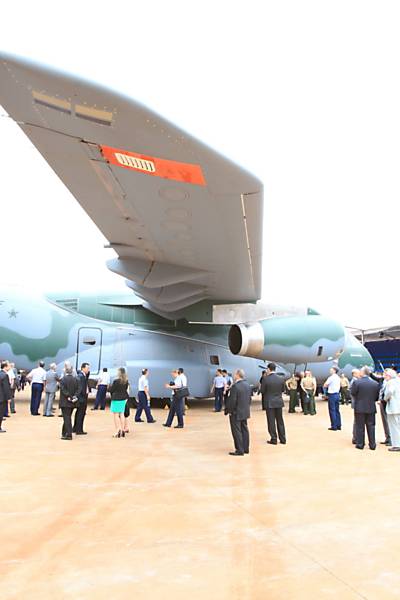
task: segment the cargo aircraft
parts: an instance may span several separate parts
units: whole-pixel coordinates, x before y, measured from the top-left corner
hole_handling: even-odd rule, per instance
[[[162,397],[171,368],[184,367],[189,377],[191,395],[207,398],[215,369],[219,366],[232,370],[243,367],[250,382],[256,385],[266,361],[278,361],[284,374],[307,365],[322,379],[326,376],[330,365],[337,364],[348,372],[354,367],[373,363],[368,351],[338,323],[311,310],[284,309],[263,319],[251,322],[217,323],[214,318],[219,306],[255,304],[261,295],[263,201],[262,183],[253,175],[137,102],[101,86],[20,58],[0,53],[0,103],[38,150],[108,240],[117,257],[108,262],[109,269],[125,278],[129,289],[126,294],[95,293],[91,296],[70,293],[43,298],[11,288],[2,288],[0,300],[0,356],[12,359],[20,369],[29,369],[40,359],[57,362],[60,369],[66,359],[77,366],[84,361],[90,362],[93,378],[106,366],[113,372],[120,366],[126,366],[131,381],[135,381],[142,366],[151,369],[151,395]]]

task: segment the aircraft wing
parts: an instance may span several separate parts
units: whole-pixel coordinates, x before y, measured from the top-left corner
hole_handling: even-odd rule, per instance
[[[107,263],[110,269],[126,278],[133,289],[156,312],[171,315],[206,299],[214,303],[255,302],[261,295],[262,213],[262,184],[257,178],[137,102],[98,85],[9,55],[0,54],[0,103],[22,129],[105,236],[119,257]]]

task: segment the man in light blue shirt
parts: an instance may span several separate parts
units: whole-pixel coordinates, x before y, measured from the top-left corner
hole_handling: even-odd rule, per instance
[[[213,385],[211,391],[212,394],[214,391],[215,401],[215,405],[214,412],[221,412],[222,408],[223,400],[224,393],[226,388],[226,380],[223,374],[221,369],[217,369],[216,374],[213,381]]]

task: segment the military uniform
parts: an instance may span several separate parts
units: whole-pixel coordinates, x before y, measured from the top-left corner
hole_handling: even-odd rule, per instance
[[[350,403],[349,394],[349,380],[345,377],[341,377],[340,380],[340,386],[341,404],[346,404]]]
[[[316,385],[316,381],[314,377],[310,376],[305,376],[302,380],[302,384],[305,395],[304,402],[304,415],[316,415],[315,395]]]
[[[295,412],[295,408],[298,404],[298,381],[297,379],[294,375],[286,381],[286,386],[289,392],[289,413],[293,413]]]

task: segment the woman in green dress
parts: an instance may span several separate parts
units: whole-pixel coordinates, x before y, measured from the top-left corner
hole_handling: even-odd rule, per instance
[[[111,411],[114,416],[114,423],[116,431],[114,437],[125,437],[126,422],[124,414],[126,403],[129,397],[128,388],[130,387],[125,368],[122,367],[117,370],[117,377],[109,388],[111,395]]]

